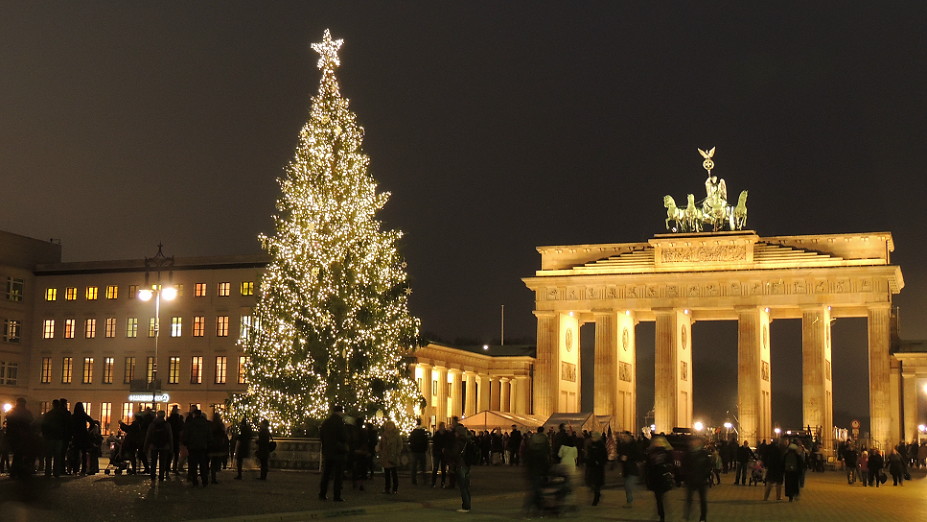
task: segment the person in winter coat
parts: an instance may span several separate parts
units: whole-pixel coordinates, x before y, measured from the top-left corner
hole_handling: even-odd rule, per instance
[[[328,500],[327,493],[329,481],[333,481],[334,501],[339,502],[343,501],[342,494],[342,489],[344,469],[348,447],[346,426],[343,417],[343,407],[339,405],[334,405],[330,416],[324,420],[320,426],[319,431],[323,461],[323,471],[320,483],[319,500]]]
[[[179,406],[175,404],[172,408],[171,413],[168,415],[167,420],[171,427],[173,438],[173,446],[172,451],[173,453],[171,466],[173,474],[179,474],[181,470],[179,464],[180,454],[181,434],[184,424],[184,420],[179,410]]]
[[[621,465],[621,470],[624,481],[624,488],[626,496],[626,507],[631,508],[633,500],[633,493],[640,473],[639,468],[639,464],[642,460],[642,456],[640,448],[629,432],[622,432],[619,437],[620,439],[617,448],[618,459]]]
[[[897,449],[893,449],[889,457],[888,464],[888,468],[893,480],[893,486],[903,486],[904,478],[904,474],[906,471],[906,458]]]
[[[593,492],[593,506],[597,506],[601,498],[601,491],[605,478],[605,467],[608,460],[606,445],[601,433],[597,431],[593,431],[590,438],[590,443],[586,458],[586,475],[587,483]]]
[[[253,437],[253,431],[250,424],[244,417],[238,426],[237,441],[235,451],[237,474],[233,479],[242,480],[242,471],[244,460],[251,456],[251,444]]]
[[[419,473],[421,474],[422,482],[425,483],[425,476],[426,454],[428,447],[428,435],[425,429],[421,425],[421,419],[419,418],[415,429],[413,429],[409,436],[409,448],[412,459],[411,466],[412,484],[416,486]]]
[[[771,444],[767,445],[761,458],[767,469],[766,474],[766,483],[763,501],[768,500],[770,493],[775,485],[776,493],[776,501],[782,501],[782,489],[784,477],[784,463],[783,459],[784,455],[784,448],[780,445],[779,441],[774,440]]]
[[[378,454],[380,459],[380,463],[384,470],[385,485],[384,494],[396,494],[398,491],[398,475],[397,470],[400,460],[403,445],[401,437],[394,422],[388,419],[383,425],[378,446]]]
[[[804,460],[801,452],[798,446],[794,442],[788,446],[783,458],[783,462],[785,489],[785,494],[791,502],[800,496],[800,481],[804,466]]]
[[[157,412],[155,419],[149,425],[144,441],[144,446],[146,453],[150,455],[150,462],[149,471],[151,482],[155,480],[157,470],[157,477],[160,482],[164,480],[170,466],[172,455],[172,449],[174,445],[172,429],[170,425],[166,420],[165,412],[163,410]]]
[[[686,483],[686,497],[684,513],[684,517],[687,521],[690,515],[693,496],[694,492],[698,492],[700,504],[700,521],[705,521],[707,514],[707,488],[713,464],[707,451],[704,447],[704,440],[699,437],[693,437],[690,441],[690,446],[683,459],[682,465]]]
[[[260,424],[258,434],[256,455],[260,464],[260,473],[259,480],[266,480],[269,468],[269,458],[271,451],[271,437],[268,419],[263,419]]]
[[[208,451],[210,460],[210,476],[212,484],[218,484],[217,477],[217,473],[221,469],[223,461],[227,458],[229,447],[229,440],[226,427],[218,412],[214,412],[210,425],[211,432]],[[176,459],[174,459],[173,463],[177,463]]]
[[[673,459],[671,453],[672,447],[664,436],[658,435],[653,438],[647,451],[645,466],[645,482],[648,489],[654,492],[659,520],[665,522],[664,494],[672,488],[673,480]]]
[[[884,466],[884,459],[878,449],[873,448],[868,458],[869,478],[869,484],[879,487],[881,483],[880,476],[882,474],[882,470]]]
[[[542,507],[542,486],[551,464],[551,450],[549,438],[544,432],[544,427],[542,426],[527,439],[524,457],[527,476],[531,492],[526,501],[526,509],[529,513],[541,511]]]
[[[869,487],[869,469],[868,465],[869,455],[868,451],[863,450],[861,454],[858,463],[859,471],[862,483],[864,487]]]
[[[203,487],[207,487],[209,480],[209,460],[208,451],[210,443],[210,433],[211,427],[199,409],[193,411],[193,418],[184,426],[183,438],[189,452],[188,463],[188,479],[192,485],[197,486],[197,474],[200,477]]]

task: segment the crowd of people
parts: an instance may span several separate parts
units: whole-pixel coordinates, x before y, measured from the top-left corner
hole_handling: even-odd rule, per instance
[[[103,473],[147,474],[152,482],[163,481],[171,475],[184,475],[192,485],[218,484],[217,474],[232,462],[237,464],[236,480],[242,478],[243,461],[250,457],[254,431],[245,419],[235,428],[230,429],[216,411],[208,421],[205,413],[194,407],[183,416],[175,404],[169,414],[147,408],[136,413],[128,423],[122,422],[106,436],[99,420],[87,414],[82,403],[77,401],[71,409],[66,398],[53,400],[51,410],[36,417],[28,410],[25,399],[20,398],[6,416],[0,436],[0,473],[8,472],[11,478],[25,480],[38,473],[50,478],[65,476],[88,476]],[[273,444],[269,423],[265,419],[259,423],[255,454],[260,465],[260,479],[267,479],[270,454]],[[109,455],[109,465],[102,471],[99,466],[100,458]]]

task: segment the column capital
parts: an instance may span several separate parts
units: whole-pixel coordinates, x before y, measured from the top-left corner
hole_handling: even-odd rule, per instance
[[[550,310],[534,310],[533,313],[537,318],[551,318],[555,317],[561,313],[561,312]]]
[[[831,308],[828,304],[803,304],[798,307],[802,313],[811,312],[829,312]]]
[[[881,302],[877,303],[870,303],[865,305],[869,311],[882,310],[889,310],[893,307],[891,302]]]

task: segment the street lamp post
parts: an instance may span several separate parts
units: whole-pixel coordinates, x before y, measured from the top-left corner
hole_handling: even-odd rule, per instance
[[[150,301],[153,297],[155,301],[154,336],[154,358],[152,366],[151,382],[148,389],[152,396],[152,403],[166,402],[161,393],[161,384],[158,378],[158,354],[160,330],[160,315],[161,299],[170,301],[177,297],[177,289],[170,285],[162,285],[161,274],[162,269],[168,269],[172,271],[174,260],[173,256],[168,257],[163,254],[163,244],[159,243],[157,254],[151,258],[145,258],[146,276],[146,286],[138,291],[138,298],[143,301]],[[149,285],[149,277],[152,269],[156,271],[156,283]]]

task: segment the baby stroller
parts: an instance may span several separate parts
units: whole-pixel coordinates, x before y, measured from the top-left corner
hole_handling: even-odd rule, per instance
[[[111,472],[115,475],[121,475],[126,472],[129,466],[129,461],[123,454],[123,439],[118,437],[107,441],[109,448],[109,463],[104,470],[104,474],[108,476]]]
[[[749,483],[752,487],[760,483],[765,482],[765,468],[761,460],[756,460],[751,463],[750,472]]]
[[[548,514],[556,516],[560,516],[566,513],[575,512],[577,509],[573,501],[573,494],[571,482],[572,478],[566,468],[559,465],[555,465],[550,469],[545,486],[541,489],[541,504],[542,514]]]

